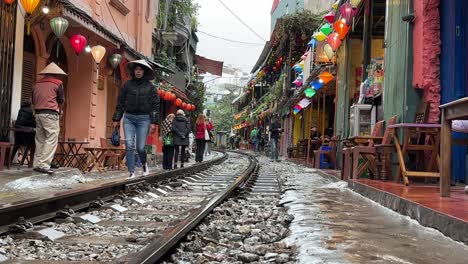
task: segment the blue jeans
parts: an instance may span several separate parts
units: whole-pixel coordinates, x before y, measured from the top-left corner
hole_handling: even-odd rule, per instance
[[[146,154],[145,147],[146,141],[149,131],[150,123],[150,119],[149,115],[134,115],[126,113],[123,121],[126,146],[126,161],[129,173],[133,173],[135,169],[135,136],[136,138],[136,149],[142,164],[146,164]]]
[[[276,138],[271,138],[271,158],[272,160],[276,160],[280,159],[278,157],[279,153],[278,148],[278,139]]]

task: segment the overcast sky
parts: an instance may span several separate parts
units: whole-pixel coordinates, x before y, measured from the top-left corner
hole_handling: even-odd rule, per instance
[[[244,71],[249,73],[256,62],[263,48],[263,45],[254,45],[233,43],[223,40],[211,37],[201,32],[205,32],[214,35],[218,37],[245,42],[265,44],[265,42],[247,28],[219,2],[220,0],[194,0],[201,6],[198,18],[199,22],[198,33],[199,42],[197,48],[197,54],[212,59],[223,61],[225,65],[230,64],[235,67],[241,68]],[[265,40],[269,40],[270,28],[270,13],[273,0],[221,0],[225,4],[239,17]]]

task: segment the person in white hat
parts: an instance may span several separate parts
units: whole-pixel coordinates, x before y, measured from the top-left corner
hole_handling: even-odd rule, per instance
[[[34,164],[34,170],[39,172],[52,174],[51,165],[57,146],[60,129],[59,120],[59,116],[61,112],[61,105],[65,102],[64,93],[63,82],[57,78],[60,75],[68,75],[54,63],[49,63],[39,74],[45,76],[36,82],[33,89],[33,101],[36,123],[35,145]]]
[[[154,78],[154,71],[145,60],[136,60],[128,63],[126,67],[129,74],[131,75],[132,79],[126,82],[121,89],[116,110],[113,116],[113,127],[117,129],[120,125],[120,119],[124,118],[123,124],[126,143],[126,161],[129,173],[129,178],[135,177],[135,148],[138,153],[143,169],[143,176],[149,175],[149,169],[146,162],[146,156],[145,145],[148,134],[154,132],[159,121],[159,104],[160,100],[155,87],[150,81]]]

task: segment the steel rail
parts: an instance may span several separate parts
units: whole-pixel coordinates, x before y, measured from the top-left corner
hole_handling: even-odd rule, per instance
[[[227,157],[227,153],[222,152],[222,156],[218,158],[183,168],[171,171],[157,172],[145,177],[140,177],[133,179],[127,179],[110,183],[106,183],[96,186],[74,190],[53,194],[45,198],[24,200],[14,204],[6,204],[0,205],[0,234],[4,233],[8,231],[8,226],[16,223],[20,217],[24,217],[28,221],[34,224],[55,218],[56,213],[68,207],[75,210],[80,210],[89,207],[89,204],[97,200],[108,201],[114,199],[114,196],[122,193],[129,189],[131,185],[138,184],[159,184],[163,183],[204,170],[214,165],[222,163]]]
[[[143,264],[157,263],[160,259],[195,227],[218,205],[233,194],[239,187],[246,183],[250,176],[258,167],[258,162],[256,158],[251,155],[239,152],[234,152],[239,154],[248,155],[249,159],[249,167],[237,177],[235,181],[214,197],[208,201],[205,202],[200,208],[193,211],[189,216],[172,228],[167,230],[159,237],[155,239],[141,251],[134,254],[130,254],[119,259],[116,263]]]

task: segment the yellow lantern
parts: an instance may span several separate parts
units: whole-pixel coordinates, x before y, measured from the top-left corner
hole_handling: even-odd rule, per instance
[[[332,60],[335,54],[331,46],[327,43],[328,44],[325,44],[324,48],[324,52],[327,57],[330,61]]]
[[[332,3],[332,8],[336,10],[338,8],[339,4],[340,1],[338,0],[333,4]]]
[[[97,77],[99,77],[99,64],[102,59],[104,56],[106,52],[106,50],[103,46],[99,45],[95,46],[94,45],[91,49],[91,53],[94,59],[98,66],[97,67]]]
[[[353,8],[357,8],[360,4],[362,1],[363,0],[350,0],[350,3]]]
[[[327,37],[327,35],[326,35],[322,32],[315,32],[313,35],[314,38],[318,41],[324,41]]]
[[[35,10],[40,2],[40,0],[21,0],[20,2],[28,16],[27,21],[27,35],[30,35],[30,21],[29,17]]]

